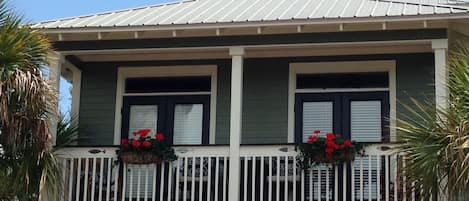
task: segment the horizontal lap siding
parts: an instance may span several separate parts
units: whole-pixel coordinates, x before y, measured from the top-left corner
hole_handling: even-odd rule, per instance
[[[217,74],[218,78],[217,85],[217,103],[216,132],[215,143],[220,144],[229,144],[230,117],[230,111],[231,75],[231,71],[230,62],[225,62],[227,63],[219,64],[218,67]]]
[[[404,105],[412,106],[411,97],[422,103],[428,101],[433,104],[435,99],[434,80],[434,55],[430,52],[429,54],[407,55],[399,57],[396,63],[397,65],[396,73],[397,79],[397,91],[396,95],[398,100],[397,107],[397,118],[403,118],[403,114],[409,114],[409,110],[405,109]]]
[[[82,83],[80,107],[79,130],[79,145],[113,145],[114,127],[115,105],[117,73],[117,69],[113,66],[98,66],[89,65],[82,67]]]
[[[409,95],[421,101],[427,97],[434,100],[434,89],[433,85],[434,75],[434,59],[432,53],[418,54],[388,55],[364,56],[316,57],[257,59],[246,59],[244,66],[244,84],[242,143],[251,144],[287,143],[288,109],[288,75],[289,63],[298,62],[345,61],[368,60],[395,60],[397,65],[397,98],[399,102],[397,106],[398,115],[406,112],[400,103],[409,103]],[[220,60],[212,61],[184,61],[132,63],[100,64],[87,65],[83,67],[82,77],[82,88],[80,112],[80,145],[109,145],[113,143],[116,85],[117,79],[117,66],[148,66],[214,64],[218,66],[217,114],[215,143],[220,144],[229,144],[230,106],[230,87],[231,73],[230,60]]]
[[[245,61],[244,73],[243,104],[242,143],[247,144],[272,143],[283,143],[287,142],[288,112],[288,62],[272,60],[257,60],[254,59]]]

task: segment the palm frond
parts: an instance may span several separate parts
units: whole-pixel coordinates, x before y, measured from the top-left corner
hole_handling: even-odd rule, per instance
[[[401,151],[406,154],[407,162],[405,169],[406,176],[410,182],[415,182],[417,188],[422,190],[422,196],[424,200],[429,200],[431,195],[435,199],[438,193],[443,193],[449,195],[448,200],[457,200],[459,195],[463,195],[469,191],[469,74],[469,47],[460,46],[457,52],[451,54],[449,65],[449,81],[447,86],[450,92],[448,101],[450,107],[446,109],[438,108],[431,99],[423,103],[421,103],[411,98],[411,104],[402,104],[409,115],[400,114],[400,117],[397,121],[398,139],[404,143],[397,148]],[[448,188],[448,194],[444,191]]]
[[[59,119],[57,127],[57,133],[55,149],[59,149],[69,145],[77,141],[78,133],[78,122],[77,124],[78,117],[76,116],[71,116],[70,118],[66,118],[64,115],[60,115],[62,116],[59,116]]]
[[[49,121],[57,104],[55,89],[48,82],[41,70],[42,66],[47,65],[47,55],[50,50],[50,45],[47,39],[39,32],[21,24],[23,18],[8,8],[6,1],[0,0],[0,142],[2,149],[0,164],[0,184],[5,182],[9,185],[0,185],[0,199],[27,200],[40,200],[44,195],[55,196],[59,192],[60,172],[58,163],[51,146],[50,136]]]

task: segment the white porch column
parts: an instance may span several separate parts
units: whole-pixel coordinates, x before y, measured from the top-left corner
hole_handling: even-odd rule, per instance
[[[50,52],[48,56],[49,70],[49,80],[55,89],[57,93],[56,105],[54,107],[54,111],[52,111],[52,113],[49,124],[52,137],[52,145],[55,145],[56,143],[57,127],[59,111],[58,104],[59,98],[60,84],[61,70],[62,66],[63,58],[61,54],[57,52]]]
[[[71,82],[72,86],[72,90],[71,94],[72,96],[71,109],[71,114],[70,114],[72,118],[77,118],[75,122],[78,123],[79,111],[80,102],[81,86],[81,70],[78,68],[72,65],[71,69],[72,73],[72,78]]]
[[[243,65],[244,47],[231,47],[230,50],[230,54],[232,58],[231,91],[231,99],[230,122],[230,154],[229,177],[229,201],[239,201],[240,185],[240,143],[241,139],[242,119],[242,102],[243,80]]]
[[[447,87],[448,79],[447,55],[448,43],[448,39],[439,39],[432,41],[432,49],[434,50],[435,64],[435,101],[437,109],[446,110],[448,107],[448,98],[449,92]],[[440,186],[441,190],[438,195],[438,200],[447,200],[448,196],[448,189],[444,187],[444,183],[448,182],[446,178],[439,178],[444,180],[443,181]]]
[[[432,49],[434,50],[435,62],[435,91],[436,105],[439,109],[443,109],[443,110],[448,108],[448,91],[447,86],[448,78],[447,57],[448,41],[449,40],[445,39],[432,40]]]

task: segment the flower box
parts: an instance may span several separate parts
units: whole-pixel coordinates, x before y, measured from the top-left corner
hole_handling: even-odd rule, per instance
[[[311,157],[311,162],[313,163],[326,164],[341,163],[346,162],[351,162],[355,160],[355,154],[351,153],[343,153],[336,155],[332,155],[328,156],[327,154],[323,153],[316,153],[318,154],[313,154]]]
[[[307,168],[314,164],[329,164],[333,165],[351,162],[355,160],[355,156],[362,153],[363,148],[362,145],[344,138],[340,135],[335,134],[331,133],[327,133],[324,138],[319,136],[321,132],[317,130],[309,137],[307,143],[304,143],[297,145],[297,149],[299,149],[300,155],[299,159],[304,168]]]
[[[173,161],[177,159],[175,153],[170,144],[166,143],[164,134],[160,133],[150,136],[151,129],[142,129],[132,133],[134,138],[130,140],[126,139],[122,139],[120,148],[119,153],[119,157],[122,162],[130,164],[160,164],[164,161]]]
[[[161,157],[153,153],[145,152],[146,153],[127,152],[123,152],[125,153],[120,153],[119,155],[122,162],[130,164],[160,164],[163,162],[162,161]]]

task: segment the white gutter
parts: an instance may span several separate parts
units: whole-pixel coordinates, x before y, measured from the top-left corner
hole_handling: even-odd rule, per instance
[[[465,20],[469,19],[469,13],[460,13],[456,14],[425,15],[405,16],[394,16],[372,17],[348,18],[339,18],[329,19],[325,18],[315,19],[303,19],[285,20],[267,21],[245,22],[208,23],[189,24],[159,25],[128,26],[116,27],[84,27],[76,28],[72,27],[68,28],[34,28],[41,30],[47,34],[72,33],[86,33],[109,32],[144,31],[170,31],[179,30],[202,29],[212,29],[235,28],[263,27],[268,26],[289,26],[312,25],[340,24],[359,23],[373,23],[396,22],[423,21],[442,20],[459,20],[457,19]]]

